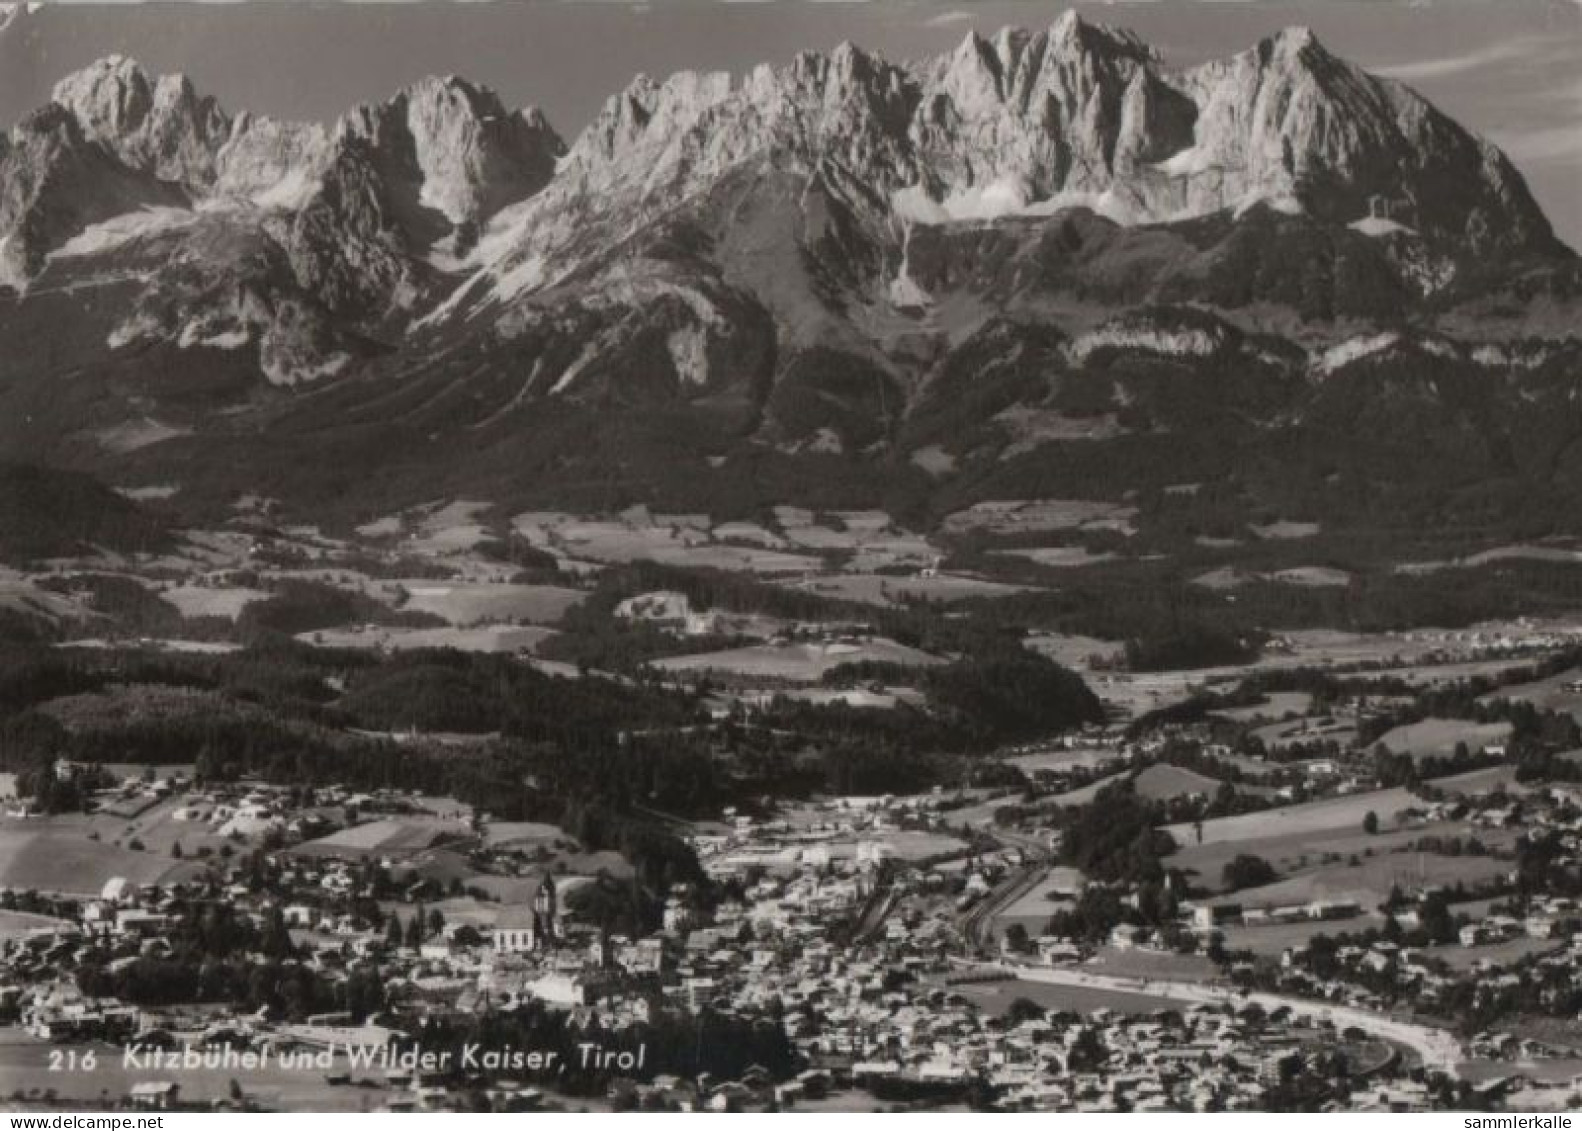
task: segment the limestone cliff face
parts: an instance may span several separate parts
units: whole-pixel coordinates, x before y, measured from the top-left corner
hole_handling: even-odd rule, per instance
[[[0,284],[26,291],[55,263],[81,277],[144,280],[112,341],[275,342],[286,379],[340,372],[368,349],[488,332],[570,352],[559,373],[546,360],[526,393],[604,389],[600,369],[640,370],[645,357],[669,357],[682,387],[710,389],[744,357],[772,357],[797,374],[797,350],[833,348],[864,359],[846,383],[889,382],[891,367],[854,311],[926,311],[933,289],[975,275],[1012,288],[1039,272],[1075,270],[1069,257],[1011,255],[1029,224],[1075,209],[1130,228],[1215,217],[1244,231],[1179,287],[1235,290],[1243,276],[1225,263],[1262,258],[1270,214],[1375,240],[1378,283],[1432,294],[1455,283],[1458,258],[1557,252],[1551,229],[1510,162],[1403,86],[1374,77],[1335,57],[1305,29],[1287,30],[1227,59],[1177,70],[1134,35],[1064,14],[1051,28],[972,35],[938,58],[897,65],[850,44],[737,76],[683,72],[660,81],[641,76],[612,98],[569,148],[537,110],[508,110],[493,93],[457,77],[429,78],[327,124],[286,123],[222,108],[179,75],[152,77],[131,60],[112,56],[60,81],[49,104],[0,138]],[[1288,269],[1277,262],[1256,277],[1278,302],[1297,292],[1323,310],[1323,277],[1276,284]],[[1124,259],[1084,266],[1090,288],[1123,271]],[[930,235],[980,227],[970,240]]]
[[[144,277],[148,285],[111,339],[122,344],[168,336],[179,342],[265,339],[290,343],[275,353],[307,360],[299,367],[276,366],[265,375],[333,373],[345,333],[383,333],[398,327],[442,277],[432,264],[473,245],[478,227],[507,203],[529,198],[547,183],[565,146],[537,110],[507,111],[493,94],[456,79],[426,79],[380,104],[356,107],[332,125],[280,122],[247,113],[230,114],[180,75],[151,76],[133,61],[115,55],[59,81],[49,103],[0,139],[0,282],[25,291],[53,258],[100,267],[100,278]],[[238,302],[237,294],[274,295],[275,300]]]

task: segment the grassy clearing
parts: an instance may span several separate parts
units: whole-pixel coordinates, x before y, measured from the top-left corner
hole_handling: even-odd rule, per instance
[[[184,618],[222,617],[234,621],[249,604],[270,598],[270,594],[264,590],[244,587],[213,588],[194,584],[182,584],[160,592],[161,599],[175,607]]]
[[[138,851],[122,845],[88,839],[86,823],[68,827],[53,819],[30,828],[9,821],[0,826],[0,887],[96,896],[110,879],[121,876],[136,884],[169,883],[198,873],[200,867],[188,861],[179,861],[153,847]]]
[[[1289,836],[1298,836],[1340,830],[1359,830],[1368,811],[1375,812],[1385,827],[1389,827],[1391,816],[1400,810],[1420,804],[1404,787],[1366,792],[1207,821],[1202,826],[1201,843],[1237,842]],[[1198,843],[1196,831],[1191,824],[1176,824],[1166,828],[1180,846]]]
[[[797,643],[765,644],[700,654],[664,658],[654,662],[654,668],[675,673],[721,672],[752,677],[774,678],[804,682],[816,682],[826,672],[842,664],[877,662],[923,667],[944,663],[940,658],[884,638],[873,638],[859,643],[841,644]]]
[[[417,853],[447,842],[462,839],[470,835],[467,826],[458,822],[416,817],[380,819],[343,829],[324,837],[302,843],[291,850],[295,855],[357,859],[363,856],[381,856]]]
[[[1156,764],[1145,769],[1135,778],[1134,787],[1140,796],[1153,800],[1167,800],[1196,794],[1211,797],[1218,791],[1222,784],[1219,780],[1189,770],[1166,764]]]
[[[1582,679],[1582,669],[1572,669],[1547,679],[1508,687],[1484,696],[1488,700],[1501,699],[1531,703],[1538,708],[1569,713],[1578,721],[1582,721],[1582,690],[1569,690],[1567,685],[1578,684]]]
[[[536,626],[484,625],[462,628],[408,629],[378,626],[331,629],[298,635],[301,641],[329,648],[362,648],[395,651],[435,648],[446,648],[469,652],[493,653],[533,651],[545,640],[557,634],[553,629]]]
[[[1261,957],[1277,957],[1289,948],[1299,949],[1306,946],[1314,935],[1327,932],[1358,931],[1380,926],[1384,918],[1376,914],[1369,914],[1352,919],[1330,923],[1306,921],[1255,926],[1232,925],[1222,928],[1226,948],[1230,950],[1248,950]]]
[[[966,985],[952,988],[992,1015],[1002,1016],[1018,998],[1025,998],[1051,1011],[1065,1011],[1087,1014],[1103,1009],[1122,1014],[1142,1015],[1164,1010],[1178,1010],[1182,1008],[1180,1003],[1164,997],[1081,986],[1014,980]]]
[[[1512,733],[1512,724],[1502,722],[1479,724],[1470,720],[1438,718],[1430,718],[1409,725],[1395,728],[1383,735],[1377,742],[1394,753],[1411,755],[1415,760],[1430,757],[1448,758],[1453,755],[1458,745],[1463,744],[1474,754],[1488,745],[1502,745]]]
[[[559,622],[568,609],[581,602],[586,594],[576,590],[550,586],[507,584],[456,583],[412,579],[398,583],[411,595],[402,608],[410,611],[427,612],[442,618],[454,626],[468,626],[491,622],[551,625]]]
[[[992,581],[964,574],[942,574],[931,577],[909,577],[853,572],[823,575],[796,581],[793,586],[829,597],[873,605],[888,606],[919,600],[948,603],[976,598],[1006,596],[1027,591],[1027,587]]]
[[[1104,748],[1059,750],[1014,756],[1004,761],[1028,774],[1044,770],[1062,771],[1080,767],[1091,769],[1117,758],[1115,750]]]
[[[1266,695],[1261,703],[1215,711],[1217,716],[1231,721],[1245,723],[1261,721],[1281,721],[1292,715],[1303,716],[1311,709],[1312,695],[1305,692],[1276,692]]]
[[[1306,904],[1316,900],[1354,900],[1365,910],[1375,909],[1386,900],[1394,886],[1407,893],[1425,888],[1461,882],[1471,885],[1509,873],[1512,863],[1488,857],[1458,856],[1454,857],[1412,852],[1394,852],[1368,856],[1322,866],[1261,887],[1242,890],[1224,897],[1225,901],[1248,907],[1261,908]]]
[[[1224,865],[1241,853],[1263,857],[1281,874],[1292,873],[1318,865],[1326,856],[1346,859],[1369,852],[1388,854],[1426,836],[1450,838],[1474,834],[1492,849],[1510,847],[1516,834],[1508,830],[1475,829],[1460,820],[1397,829],[1386,814],[1381,813],[1381,832],[1371,836],[1358,827],[1324,833],[1299,833],[1256,839],[1194,844],[1189,830],[1185,840],[1177,839],[1181,849],[1169,858],[1169,864],[1195,875],[1197,884],[1212,891],[1221,890]]]

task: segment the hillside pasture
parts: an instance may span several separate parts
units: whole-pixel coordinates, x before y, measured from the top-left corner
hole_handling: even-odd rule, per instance
[[[1435,717],[1392,729],[1380,737],[1375,744],[1386,748],[1392,753],[1410,755],[1415,761],[1431,757],[1450,758],[1461,744],[1474,754],[1489,745],[1502,746],[1509,738],[1513,728],[1508,722],[1480,724],[1472,720]]]
[[[322,647],[398,651],[436,648],[479,653],[509,653],[532,652],[545,640],[556,635],[555,630],[539,626],[493,625],[478,625],[467,627],[413,629],[379,626],[357,626],[299,634],[298,641]]]
[[[67,921],[48,916],[21,912],[0,910],[0,945],[23,939],[36,932],[58,928]]]
[[[1028,591],[1028,587],[994,581],[962,573],[942,573],[931,576],[900,576],[872,573],[851,572],[826,574],[785,582],[787,586],[842,600],[880,606],[896,606],[915,601],[949,603],[977,598],[997,598]]]
[[[1392,815],[1398,811],[1419,806],[1421,802],[1405,789],[1398,788],[1368,791],[1245,814],[1214,819],[1203,823],[1201,844],[1210,844],[1303,836],[1340,830],[1360,829],[1366,814],[1372,810],[1387,828]],[[1177,824],[1165,827],[1179,845],[1194,844],[1198,838],[1192,824]]]
[[[843,664],[878,662],[915,667],[926,667],[944,663],[940,658],[885,638],[874,637],[860,642],[844,643],[768,643],[706,653],[663,658],[653,662],[653,668],[675,674],[691,674],[715,672],[748,677],[780,679],[795,682],[816,682],[827,672]]]
[[[135,836],[146,844],[143,850],[132,849],[128,843],[112,843],[106,830],[112,827],[118,832],[129,824],[141,826],[143,822],[128,822],[102,815],[73,815],[49,818],[7,819],[0,823],[0,888],[54,892],[82,896],[97,896],[111,878],[122,877],[135,884],[171,883],[198,875],[202,869],[189,855],[184,861],[172,858],[167,841],[176,837],[155,837],[145,828]],[[200,837],[191,837],[183,846],[192,847]],[[92,831],[100,832],[100,840],[89,839]]]
[[[1212,798],[1223,783],[1217,779],[1186,769],[1166,764],[1156,764],[1148,767],[1138,774],[1134,781],[1134,787],[1138,795],[1151,800],[1168,800],[1196,795]]]
[[[182,616],[189,619],[216,617],[235,621],[247,606],[257,601],[267,600],[272,595],[264,590],[242,586],[232,587],[214,587],[191,583],[186,583],[165,589],[159,595],[162,600],[175,607]]]
[[[980,532],[996,534],[1044,533],[1079,530],[1107,530],[1129,535],[1135,533],[1136,507],[1128,504],[1097,500],[1063,499],[983,501],[948,515],[944,522],[945,529],[953,533]]]
[[[1324,832],[1301,833],[1235,841],[1221,841],[1196,844],[1190,827],[1175,839],[1179,850],[1167,859],[1167,864],[1194,876],[1194,884],[1210,891],[1223,891],[1223,868],[1237,855],[1246,854],[1263,858],[1283,876],[1311,869],[1326,860],[1348,860],[1354,855],[1361,857],[1371,851],[1376,857],[1393,854],[1426,837],[1457,838],[1475,836],[1492,851],[1506,851],[1515,843],[1514,831],[1474,828],[1462,820],[1397,826],[1392,813],[1380,812],[1380,833],[1369,835],[1358,826]]]
[[[1503,700],[1529,703],[1541,709],[1567,713],[1582,723],[1582,669],[1573,668],[1545,679],[1501,688],[1482,697],[1484,701]]]
[[[992,1015],[1003,1015],[1017,999],[1028,999],[1047,1010],[1089,1014],[1101,1009],[1127,1015],[1145,1015],[1164,1010],[1180,1010],[1180,1002],[1166,997],[1080,985],[1069,985],[1018,980],[1013,979],[986,983],[969,983],[949,988]]]
[[[1029,775],[1042,771],[1064,771],[1076,768],[1093,769],[1112,761],[1121,760],[1124,756],[1111,748],[1087,748],[1068,750],[1054,750],[1018,755],[1005,759],[1006,763]]]
[[[1421,852],[1377,852],[1371,856],[1355,855],[1297,873],[1267,885],[1228,893],[1215,902],[1251,908],[1269,908],[1305,904],[1318,900],[1338,901],[1354,899],[1364,911],[1371,911],[1387,900],[1393,887],[1407,893],[1460,882],[1470,886],[1510,873],[1512,862],[1485,856],[1450,856]]]
[[[365,857],[375,858],[409,856],[428,851],[440,845],[467,839],[471,834],[466,824],[415,817],[380,819],[353,826],[296,846],[288,851],[301,856],[355,860]]]
[[[666,522],[664,516],[652,516],[638,508],[613,518],[585,518],[553,512],[528,512],[512,519],[515,529],[532,543],[560,557],[606,563],[621,563],[644,560],[691,568],[713,568],[763,574],[806,573],[821,567],[819,558],[770,546],[715,541],[711,533],[689,521]]]
[[[1079,568],[1114,560],[1116,555],[1106,552],[1095,553],[1082,546],[1050,546],[999,550],[993,553],[1020,558],[1046,568]]]
[[[1118,641],[1108,641],[1089,636],[1041,632],[1028,636],[1023,643],[1025,647],[1069,668],[1086,670],[1091,667],[1091,659],[1098,656],[1111,663],[1124,655],[1124,644]]]
[[[456,583],[411,578],[397,583],[410,595],[400,607],[404,610],[430,613],[459,628],[487,623],[520,623],[550,625],[558,623],[567,611],[586,597],[581,591],[553,586],[513,584]]]
[[[1234,722],[1246,723],[1280,721],[1294,716],[1299,717],[1305,716],[1311,708],[1313,700],[1312,694],[1305,692],[1275,692],[1265,695],[1261,702],[1244,706],[1226,708],[1214,712],[1215,716]]]

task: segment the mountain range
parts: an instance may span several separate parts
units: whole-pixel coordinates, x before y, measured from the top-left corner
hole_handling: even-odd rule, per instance
[[[536,109],[513,109],[465,78],[433,77],[327,124],[280,122],[220,106],[179,75],[155,76],[112,56],[60,81],[51,99],[0,139],[0,455],[91,472],[115,486],[162,489],[197,510],[259,492],[311,513],[353,515],[447,496],[602,508],[639,501],[728,512],[775,502],[890,506],[934,517],[977,499],[1137,495],[1212,482],[1225,509],[1337,521],[1565,524],[1582,481],[1578,257],[1559,242],[1511,161],[1406,88],[1336,58],[1306,29],[1289,29],[1227,59],[1177,70],[1134,35],[1066,14],[1048,29],[968,36],[949,54],[901,65],[848,45],[744,73],[638,77],[569,143]]]

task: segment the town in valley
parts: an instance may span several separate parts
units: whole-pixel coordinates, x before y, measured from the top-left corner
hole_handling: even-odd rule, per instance
[[[386,4],[372,35],[358,5],[216,5],[172,36],[161,5],[0,4],[0,1106],[7,1111],[523,1111],[1569,1112],[1582,1104],[1582,264],[1576,252],[1574,103],[1582,6],[1530,0],[1459,5],[1120,5],[1163,46],[1060,2],[1028,28],[989,28],[990,5],[820,5],[816,20],[785,4]],[[733,70],[610,77],[616,35],[664,63],[728,53]],[[1515,121],[1509,155],[1475,128]]]

